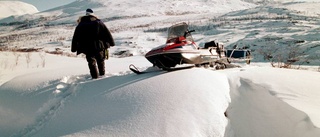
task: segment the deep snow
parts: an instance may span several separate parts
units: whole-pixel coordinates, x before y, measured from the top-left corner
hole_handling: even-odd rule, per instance
[[[315,137],[320,135],[319,124],[318,110],[320,103],[318,99],[320,95],[319,92],[320,86],[314,82],[320,80],[319,72],[314,72],[295,70],[278,69],[265,67],[254,67],[232,72],[232,74],[228,74],[229,78],[231,97],[232,102],[228,109],[228,115],[237,136],[270,136],[303,137]]]
[[[238,136],[242,137],[255,136],[273,136],[277,137],[290,136],[306,136],[315,137],[320,135],[319,127],[320,123],[318,116],[320,103],[318,99],[320,95],[318,91],[319,87],[318,82],[320,78],[319,72],[303,70],[278,69],[259,65],[245,65],[241,68],[229,69],[216,71],[202,68],[194,68],[170,72],[157,71],[141,75],[136,75],[128,70],[128,64],[133,63],[143,69],[151,64],[142,56],[122,58],[112,58],[106,62],[108,74],[96,80],[90,79],[86,62],[83,58],[73,58],[46,54],[46,58],[48,62],[44,68],[37,65],[41,60],[36,58],[39,53],[32,53],[33,59],[28,68],[26,62],[21,58],[17,64],[8,61],[7,68],[1,67],[1,77],[2,83],[0,87],[0,122],[1,136],[124,136]],[[1,60],[15,59],[14,53],[1,53]]]

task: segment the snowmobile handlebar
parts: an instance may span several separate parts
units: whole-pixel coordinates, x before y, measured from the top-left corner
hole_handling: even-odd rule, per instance
[[[187,33],[195,32],[195,30],[191,30],[186,32],[189,32]]]
[[[184,37],[186,37],[188,33],[189,35],[191,32],[195,32],[195,30],[191,30],[189,31],[188,29],[186,32],[185,30]]]

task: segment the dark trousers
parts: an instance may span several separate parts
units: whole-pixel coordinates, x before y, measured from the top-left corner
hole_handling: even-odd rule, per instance
[[[91,54],[93,53],[89,54],[86,54],[86,59],[88,63],[88,66],[90,70],[90,73],[93,79],[98,78],[99,74],[101,76],[105,74],[105,64],[104,59],[105,61],[105,56],[103,51],[99,52],[98,52]]]

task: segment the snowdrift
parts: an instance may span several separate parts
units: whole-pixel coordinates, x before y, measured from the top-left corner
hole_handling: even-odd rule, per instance
[[[320,94],[318,90],[320,86],[313,81],[320,81],[320,77],[318,72],[313,72],[297,70],[278,69],[266,68],[254,68],[228,74],[229,78],[231,97],[232,102],[229,107],[227,113],[230,120],[232,129],[234,130],[235,136],[248,137],[262,136],[285,137],[315,137],[320,135],[320,131],[319,126],[320,122],[318,116],[319,114],[317,109],[320,104],[318,100]]]
[[[300,70],[276,69],[268,67],[243,66],[243,68],[229,69],[217,71],[201,68],[195,68],[170,72],[157,71],[140,75],[134,74],[128,70],[128,64],[133,63],[139,66],[148,66],[152,65],[143,57],[139,56],[123,58],[112,58],[106,62],[108,72],[106,76],[96,80],[91,80],[85,61],[81,58],[73,58],[51,55],[47,55],[48,65],[44,68],[35,67],[37,60],[33,60],[30,68],[26,68],[23,59],[14,68],[5,68],[1,65],[0,106],[0,136],[111,136],[190,136],[243,137],[268,136],[281,137],[285,136],[296,137],[304,136],[311,137],[316,137],[320,135],[319,127],[320,123],[319,118],[319,87],[318,82],[320,78],[319,72]],[[0,56],[2,60],[15,59],[7,53]],[[12,65],[8,62],[7,66],[14,66],[14,61]]]
[[[1,112],[5,111],[11,114],[1,114],[1,136],[8,136],[14,134],[14,136],[60,136],[64,135],[79,136],[223,136],[227,125],[227,120],[224,114],[230,101],[229,94],[229,84],[226,76],[220,73],[208,70],[200,69],[193,69],[167,73],[158,72],[148,75],[138,76],[134,74],[119,76],[112,76],[96,80],[88,80],[88,76],[75,76],[65,77],[58,81],[53,81],[40,88],[35,89],[30,93],[16,93],[20,91],[12,91],[4,84],[1,88]],[[201,81],[195,85],[194,81]]]

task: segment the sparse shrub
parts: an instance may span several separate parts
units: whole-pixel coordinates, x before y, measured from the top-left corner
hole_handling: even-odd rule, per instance
[[[27,66],[29,69],[29,65],[31,61],[31,53],[29,52],[26,54],[25,55]]]
[[[0,51],[5,51],[9,50],[8,46],[0,46]]]
[[[45,51],[45,53],[51,54],[64,56],[71,57],[77,57],[77,55],[72,53],[64,52],[63,50],[59,50],[59,48],[58,48],[54,51]]]
[[[59,37],[58,36],[57,41],[62,41],[67,39],[64,37]]]
[[[46,54],[45,52],[40,52],[39,55],[41,59],[41,65],[44,69],[46,62],[45,58]]]
[[[8,63],[9,64],[8,60],[4,59],[6,60],[2,60],[1,63],[1,67],[5,69],[9,68],[8,67]]]
[[[263,56],[264,60],[270,61],[271,64],[274,68],[274,63],[276,58],[275,57],[276,54],[274,53],[277,53],[279,49],[279,48],[275,43],[269,42],[266,44],[268,45],[262,46],[263,47],[257,50],[259,54],[260,53]]]
[[[15,56],[15,65],[17,66],[19,62],[19,57],[20,59],[21,54],[20,54],[15,51],[13,51],[13,55]]]
[[[14,49],[14,51],[23,52],[37,52],[43,49],[41,48],[36,48],[30,47],[32,48],[24,48],[18,49]]]
[[[55,48],[55,51],[45,51],[48,53],[58,55],[62,55],[63,53],[63,51],[59,48]]]
[[[286,68],[291,68],[291,66],[295,63],[299,62],[299,65],[301,65],[309,62],[307,58],[304,58],[304,54],[305,55],[303,51],[299,46],[300,45],[283,45],[274,44],[270,45],[267,45],[260,49],[258,49],[258,51],[264,58],[266,60],[270,61],[270,62],[273,67]]]

